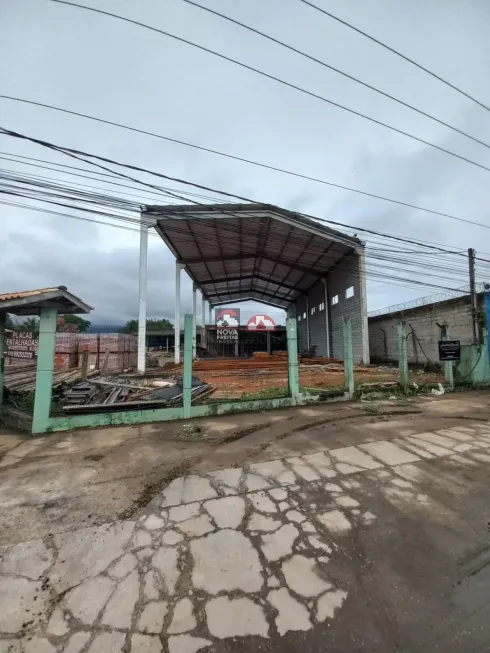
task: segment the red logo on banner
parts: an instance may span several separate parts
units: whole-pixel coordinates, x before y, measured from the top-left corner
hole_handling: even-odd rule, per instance
[[[275,331],[277,327],[273,319],[266,315],[257,314],[248,320],[246,327],[246,331],[261,331],[265,332],[270,331]]]
[[[225,308],[219,311],[216,311],[215,320],[216,326],[219,328],[238,328],[240,324],[240,310],[231,308]]]

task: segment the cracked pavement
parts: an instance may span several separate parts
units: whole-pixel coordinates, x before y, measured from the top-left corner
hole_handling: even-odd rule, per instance
[[[32,535],[0,550],[0,653],[190,653],[218,651],[350,651],[433,650],[436,643],[447,651],[472,651],[490,638],[490,628],[478,616],[488,605],[488,577],[486,570],[488,538],[479,522],[488,522],[488,465],[490,461],[490,422],[456,419],[448,428],[425,430],[410,417],[399,417],[393,425],[366,423],[346,447],[328,443],[328,428],[313,427],[326,432],[323,447],[308,437],[308,431],[261,449],[259,455],[232,466],[216,466],[211,459],[173,480],[131,517],[36,536],[36,524],[32,523]]]

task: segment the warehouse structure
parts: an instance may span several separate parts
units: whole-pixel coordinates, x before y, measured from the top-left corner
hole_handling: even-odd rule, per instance
[[[346,235],[298,213],[263,204],[214,204],[210,205],[169,205],[144,207],[141,216],[139,343],[138,368],[143,372],[146,317],[146,265],[148,228],[154,227],[176,258],[174,327],[177,335],[181,322],[180,299],[180,271],[185,270],[193,282],[194,350],[197,342],[197,291],[201,292],[201,328],[207,311],[218,306],[232,306],[251,300],[285,310],[288,316],[297,317],[299,349],[314,355],[343,359],[342,318],[351,320],[354,358],[356,362],[369,362],[364,243],[357,238]],[[175,363],[180,361],[180,349],[175,347]]]

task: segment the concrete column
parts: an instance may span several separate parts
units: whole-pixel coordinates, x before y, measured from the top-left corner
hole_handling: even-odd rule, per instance
[[[296,318],[286,318],[287,347],[288,357],[288,377],[289,393],[293,398],[298,396],[300,392],[299,383],[298,358],[297,327],[297,323]]]
[[[6,313],[0,313],[0,406],[3,402],[4,386],[4,379],[5,359],[4,355],[5,349],[5,333],[6,317]]]
[[[343,319],[343,335],[344,357],[344,382],[345,390],[349,397],[352,398],[354,394],[354,371],[353,358],[352,335],[352,325],[350,319]]]
[[[309,329],[310,320],[309,301],[308,296],[305,295],[306,307],[306,320],[307,340],[307,353],[309,353],[310,345],[310,327]]]
[[[403,392],[407,392],[409,380],[408,361],[406,335],[405,322],[398,322],[397,327],[397,343],[398,351],[399,373],[399,383]]]
[[[193,283],[193,323],[192,342],[193,358],[196,358],[197,352],[197,297],[196,295],[197,287],[195,283]]]
[[[490,360],[490,288],[489,284],[485,284],[484,301],[485,313],[486,317],[487,333],[487,347],[489,362]]]
[[[184,418],[189,418],[191,414],[192,373],[193,349],[193,336],[194,332],[193,317],[192,315],[186,314],[184,320],[184,354],[183,377],[183,414]]]
[[[140,374],[144,374],[146,366],[146,330],[147,308],[147,262],[148,240],[148,225],[142,221],[140,225],[140,248],[139,271],[139,306],[138,329],[137,369]]]
[[[34,404],[32,430],[33,433],[44,433],[47,429],[50,411],[52,392],[52,385],[54,366],[57,309],[44,308],[40,309],[39,340]]]
[[[176,262],[175,291],[175,305],[174,328],[174,360],[175,364],[180,364],[180,290],[181,272],[185,265]]]
[[[363,247],[358,249],[359,261],[359,276],[360,294],[361,316],[362,346],[362,362],[367,365],[370,364],[369,337],[367,307],[366,269],[365,258],[365,249]]]
[[[206,342],[206,321],[205,316],[206,300],[203,294],[201,302],[201,346],[205,348],[207,343]]]
[[[329,358],[330,356],[330,338],[329,317],[330,313],[329,311],[328,286],[326,277],[321,279],[324,285],[324,291],[325,317],[326,339],[326,357]]]

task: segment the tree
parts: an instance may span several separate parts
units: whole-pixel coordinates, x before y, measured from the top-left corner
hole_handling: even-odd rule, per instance
[[[173,329],[173,326],[171,322],[165,319],[147,319],[146,326],[147,330],[158,331],[165,331]],[[125,326],[119,330],[119,333],[134,334],[138,333],[138,320],[134,319],[132,320],[128,320]]]
[[[28,317],[21,323],[16,327],[18,331],[22,332],[26,332],[39,333],[39,318],[35,317]]]
[[[78,316],[69,314],[70,315],[59,316],[57,320],[57,331],[62,332],[80,333],[84,333],[88,330],[91,325],[91,321],[85,320]]]

